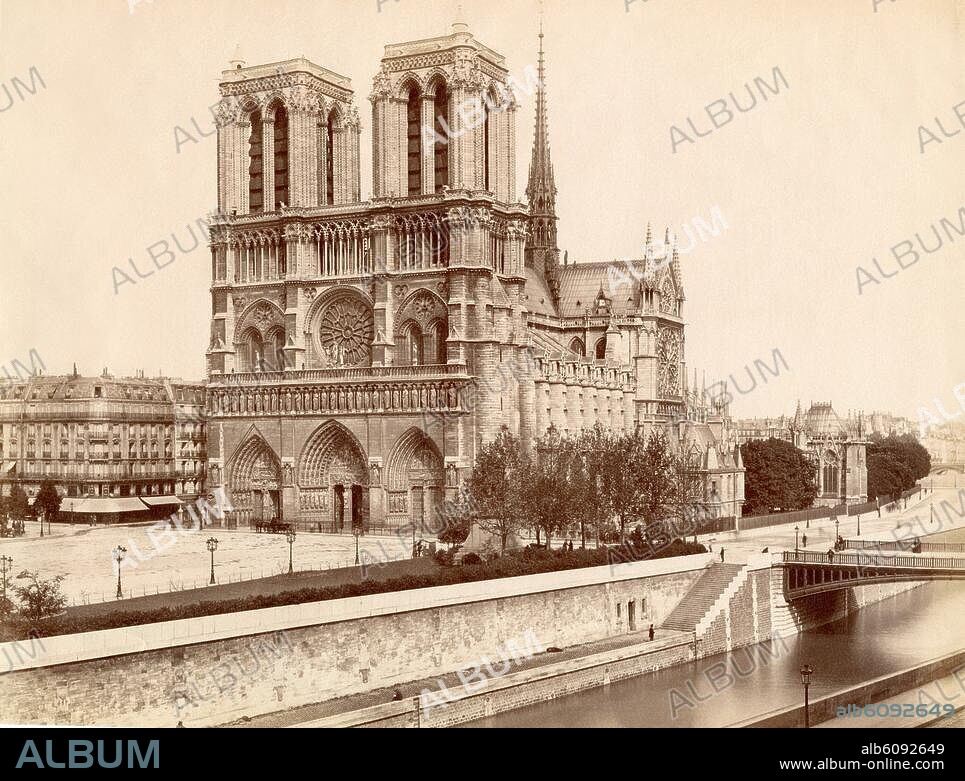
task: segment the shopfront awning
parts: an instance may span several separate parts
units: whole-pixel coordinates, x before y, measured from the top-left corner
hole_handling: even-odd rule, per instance
[[[16,461],[8,461],[3,463],[3,472],[8,473],[16,469]]]
[[[173,505],[178,506],[184,503],[182,500],[175,496],[140,496],[139,499],[149,506],[156,506]]]
[[[67,498],[61,502],[61,510],[77,513],[115,513],[144,512],[148,507],[137,497],[87,497],[73,500]]]

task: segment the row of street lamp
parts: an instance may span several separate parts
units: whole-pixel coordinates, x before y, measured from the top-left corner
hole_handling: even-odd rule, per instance
[[[121,563],[125,558],[128,551],[125,547],[118,545],[113,549],[113,558],[117,564],[118,570],[116,598],[122,599],[121,568]],[[211,556],[210,574],[209,585],[215,585],[214,560],[214,553],[218,548],[219,542],[218,538],[211,537],[206,542],[206,547]],[[295,530],[289,530],[286,534],[286,540],[289,545],[289,565],[288,574],[293,576],[293,544],[297,536]],[[359,564],[359,538],[362,533],[361,527],[357,526],[353,529],[356,541],[356,550],[355,563]],[[4,581],[3,579],[4,597],[6,582],[6,563],[3,563]],[[12,559],[5,557],[1,558],[12,563]]]

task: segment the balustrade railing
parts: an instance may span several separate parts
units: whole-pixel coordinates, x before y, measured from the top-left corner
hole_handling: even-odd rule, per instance
[[[955,569],[965,570],[965,559],[953,557],[895,556],[874,555],[863,553],[857,554],[835,553],[831,557],[826,553],[820,553],[801,551],[785,551],[782,555],[782,562],[792,564],[819,564],[835,566],[880,567],[926,569]]]

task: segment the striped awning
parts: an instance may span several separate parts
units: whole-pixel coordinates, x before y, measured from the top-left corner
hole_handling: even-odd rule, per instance
[[[65,499],[61,504],[61,509],[77,513],[114,513],[143,512],[148,508],[138,497],[86,497],[78,500]]]
[[[139,499],[149,506],[180,505],[184,503],[183,500],[175,496],[140,496]]]

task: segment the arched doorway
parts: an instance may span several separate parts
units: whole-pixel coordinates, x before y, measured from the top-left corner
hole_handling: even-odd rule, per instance
[[[321,426],[308,440],[299,459],[298,477],[299,495],[299,526],[305,529],[336,533],[351,533],[356,526],[366,530],[369,525],[368,501],[369,497],[368,476],[364,454],[356,438],[341,424],[330,421]]]
[[[227,526],[252,526],[263,521],[282,520],[282,507],[280,499],[281,477],[280,463],[274,452],[264,439],[257,435],[252,435],[238,450],[228,468],[228,484],[234,511],[227,515]]]
[[[414,524],[418,533],[431,534],[440,527],[438,516],[443,505],[445,481],[443,460],[435,443],[420,430],[412,428],[402,435],[389,458],[387,472],[388,507],[387,524],[396,528],[409,524]]]

